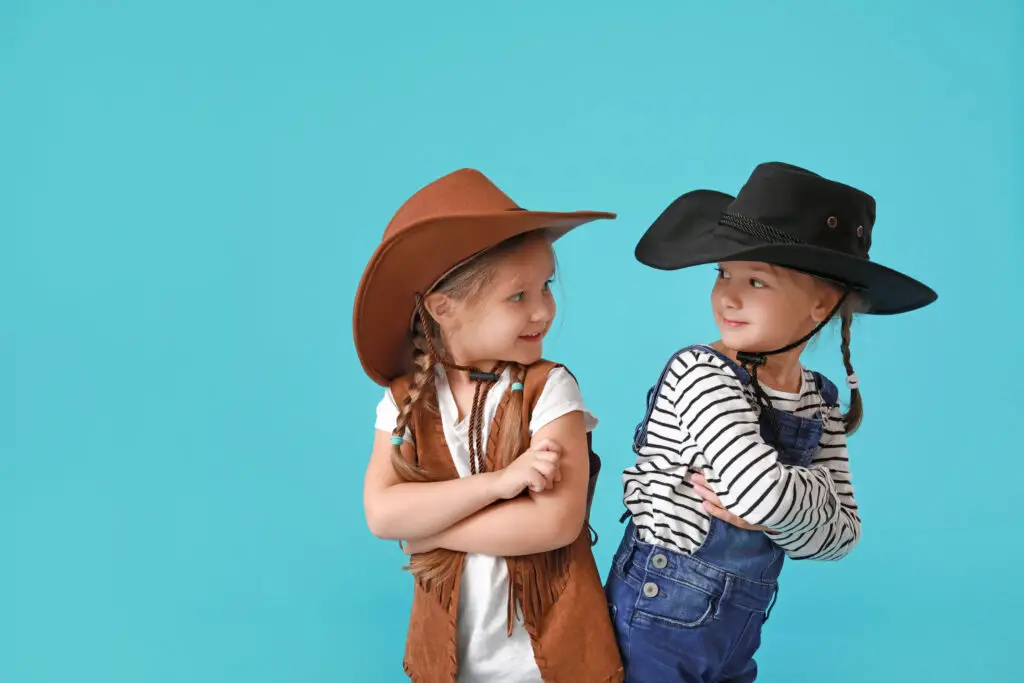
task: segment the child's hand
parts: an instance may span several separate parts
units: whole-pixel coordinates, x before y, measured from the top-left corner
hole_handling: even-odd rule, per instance
[[[501,499],[512,499],[528,488],[536,493],[552,488],[561,478],[559,467],[559,460],[561,456],[561,446],[553,440],[545,439],[533,445],[507,467],[497,472],[493,490],[494,495]]]
[[[750,524],[726,509],[722,504],[718,496],[709,488],[705,477],[701,474],[694,474],[691,480],[698,495],[704,499],[703,508],[710,514],[730,524],[744,529],[763,532],[771,534],[776,533],[767,527]]]

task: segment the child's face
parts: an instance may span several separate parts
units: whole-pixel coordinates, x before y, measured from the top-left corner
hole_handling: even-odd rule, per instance
[[[468,365],[485,361],[509,361],[527,365],[541,359],[544,338],[556,314],[556,304],[549,287],[555,265],[551,243],[539,236],[527,240],[506,254],[495,264],[492,275],[479,294],[462,300],[449,299],[436,305],[435,318],[441,327],[446,346],[458,363]]]
[[[723,343],[734,350],[756,352],[770,351],[790,344],[809,332],[828,315],[838,300],[838,292],[812,276],[784,268],[757,262],[721,262],[718,276],[711,297],[714,316]]]

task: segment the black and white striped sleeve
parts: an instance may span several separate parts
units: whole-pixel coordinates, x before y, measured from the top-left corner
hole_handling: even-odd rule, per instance
[[[861,532],[861,523],[854,495],[846,445],[846,438],[839,405],[832,407],[820,444],[821,448],[811,464],[827,468],[836,490],[840,504],[839,514],[833,521],[810,531],[772,535],[772,539],[792,559],[832,561],[845,557],[859,541]]]
[[[840,510],[839,497],[827,467],[815,464],[808,468],[792,467],[779,463],[778,452],[761,438],[757,418],[745,395],[742,384],[722,360],[710,354],[685,351],[676,356],[660,390],[664,399],[671,402],[680,427],[701,450],[708,464],[706,478],[726,509],[749,523],[765,526],[775,531],[794,533],[808,532],[833,522]]]

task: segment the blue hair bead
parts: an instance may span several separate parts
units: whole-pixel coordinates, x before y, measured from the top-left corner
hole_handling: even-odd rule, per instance
[[[514,382],[511,386],[511,391],[514,392],[519,391],[523,391],[524,387],[522,383],[520,382]]]
[[[402,436],[396,436],[392,435],[390,439],[392,445],[401,446],[404,440]]]

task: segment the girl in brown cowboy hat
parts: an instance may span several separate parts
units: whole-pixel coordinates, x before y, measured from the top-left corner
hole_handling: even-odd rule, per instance
[[[790,165],[770,162],[757,167],[737,197],[709,190],[690,191],[671,204],[647,231],[636,247],[638,261],[666,271],[714,262],[719,268],[711,296],[712,312],[722,338],[715,344],[688,346],[672,356],[649,395],[645,415],[633,436],[637,462],[624,473],[627,526],[606,585],[628,681],[639,683],[745,683],[755,680],[761,631],[777,593],[784,558],[839,560],[860,540],[860,524],[846,451],[846,438],[861,424],[862,400],[849,349],[852,313],[897,314],[923,307],[936,299],[935,293],[921,282],[867,259],[875,216],[875,200],[861,191]],[[800,365],[802,348],[836,315],[841,321],[841,348],[851,394],[849,411],[842,413],[835,384]]]
[[[354,303],[354,332],[357,351],[367,375],[387,388],[377,410],[376,435],[365,482],[365,511],[370,530],[379,537],[404,541],[415,586],[404,660],[405,672],[417,683],[509,683],[622,681],[622,670],[585,522],[599,462],[589,448],[589,434],[597,422],[585,406],[574,378],[566,369],[542,359],[542,344],[556,311],[549,285],[554,269],[552,242],[580,224],[615,215],[596,212],[555,213],[523,210],[479,172],[467,169],[445,176],[415,193],[394,216],[364,273]]]

